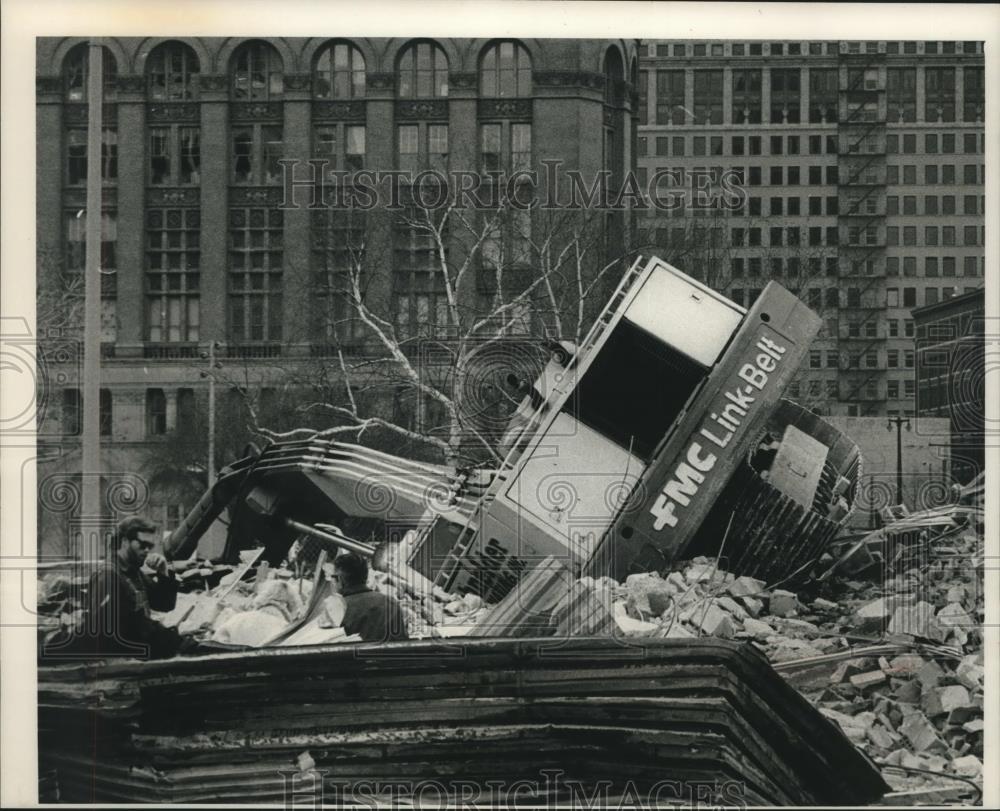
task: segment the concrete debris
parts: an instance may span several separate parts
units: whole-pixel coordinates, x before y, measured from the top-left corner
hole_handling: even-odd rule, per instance
[[[947,639],[947,634],[937,622],[934,606],[921,600],[912,606],[901,606],[895,609],[888,627],[889,634],[903,634],[943,642]]]
[[[983,753],[982,567],[953,565],[947,558],[903,571],[879,584],[833,577],[798,594],[746,576],[731,578],[711,560],[701,557],[661,575],[633,575],[622,586],[615,617],[619,630],[629,636],[691,637],[717,635],[745,639],[762,650],[772,663],[860,748],[883,763],[980,779]],[[933,775],[901,772],[892,778],[897,798],[946,795],[952,785]],[[959,551],[982,554],[976,537],[957,540]],[[664,595],[648,614],[637,609],[654,594]]]
[[[969,706],[971,698],[967,689],[959,685],[952,685],[943,687],[933,688],[924,693],[921,706],[925,714],[932,719],[941,715],[948,714],[957,709]]]
[[[768,611],[772,616],[781,617],[788,617],[796,615],[799,607],[798,599],[794,593],[787,591],[778,589],[771,592],[768,607]]]

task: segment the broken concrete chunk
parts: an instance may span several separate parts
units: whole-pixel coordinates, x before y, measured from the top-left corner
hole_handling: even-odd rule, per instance
[[[757,639],[762,640],[774,634],[774,629],[766,622],[750,617],[743,621],[743,630]]]
[[[980,777],[982,773],[983,765],[979,758],[973,755],[965,755],[954,760],[951,765],[954,772],[959,775],[972,778]]]
[[[744,607],[749,615],[753,617],[757,617],[762,613],[764,606],[763,601],[750,596],[741,596],[737,599]]]
[[[906,737],[915,752],[942,753],[947,752],[947,747],[938,735],[934,727],[921,712],[917,711],[907,715],[899,731]]]
[[[769,653],[768,658],[775,663],[816,657],[822,655],[822,651],[816,648],[806,641],[786,638],[781,638]]]
[[[691,617],[688,621],[706,635],[724,638],[733,638],[734,630],[732,619],[728,614],[713,603],[709,603],[707,607],[694,609]]]
[[[664,584],[651,589],[646,594],[646,599],[650,612],[656,616],[661,616],[664,612],[673,607],[675,600],[675,596],[674,592],[670,586],[665,583]]]
[[[975,718],[975,719],[965,722],[962,726],[963,731],[969,734],[976,734],[984,732],[984,722],[983,718]]]
[[[975,621],[970,617],[961,604],[954,602],[950,602],[937,613],[936,619],[939,624],[946,627],[966,629],[971,629],[977,626]]]
[[[763,593],[766,586],[766,582],[747,576],[741,576],[736,578],[726,587],[726,591],[733,597],[755,597]]]
[[[880,633],[886,627],[890,614],[889,604],[883,596],[862,606],[854,612],[851,618],[852,625],[861,633]]]
[[[829,613],[837,612],[841,609],[838,604],[822,598],[817,598],[813,600],[812,605],[813,609],[819,611]]]
[[[986,672],[981,665],[978,665],[969,660],[973,657],[966,656],[958,665],[955,671],[955,676],[963,686],[971,690],[981,690],[983,687],[983,681],[986,677]]]
[[[820,710],[823,715],[836,723],[847,737],[855,744],[863,744],[867,739],[867,731],[863,723],[855,719],[855,717],[827,708],[821,707]]]
[[[945,675],[943,669],[934,661],[927,661],[916,673],[916,679],[924,689],[937,685]]]
[[[855,688],[863,692],[870,690],[887,682],[886,674],[881,670],[878,670],[865,673],[856,674],[849,677],[849,681]]]
[[[890,669],[893,674],[903,676],[911,676],[916,674],[924,665],[925,661],[921,656],[914,654],[905,654],[889,660]]]
[[[889,634],[903,634],[945,642],[946,634],[937,622],[933,605],[921,600],[914,605],[899,606],[894,612],[888,627]]]
[[[745,620],[749,615],[747,611],[739,602],[728,596],[723,595],[715,600],[719,606],[738,620]]]
[[[874,724],[867,729],[866,733],[869,740],[876,746],[885,750],[892,750],[896,742],[896,737],[888,732],[884,727],[879,724]]]
[[[799,605],[797,597],[794,593],[787,591],[778,589],[771,592],[769,600],[768,611],[772,616],[783,617],[787,617],[792,616],[797,613]]]
[[[949,686],[931,688],[925,691],[922,700],[921,705],[927,716],[932,718],[949,713],[958,708],[969,706],[970,696],[968,691],[965,687],[958,685]]]

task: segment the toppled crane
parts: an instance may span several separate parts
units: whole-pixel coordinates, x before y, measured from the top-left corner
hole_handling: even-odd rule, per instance
[[[229,511],[229,559],[241,545],[265,545],[265,558],[277,564],[295,539],[303,535],[373,557],[376,547],[338,531],[347,518],[377,518],[406,530],[394,557],[448,593],[475,593],[491,603],[501,598],[539,561],[553,556],[575,572],[623,579],[630,573],[663,569],[680,556],[724,552],[732,572],[786,578],[814,562],[851,511],[860,475],[860,454],[853,443],[813,413],[781,398],[821,321],[791,293],[772,281],[747,311],[655,257],[631,267],[580,347],[565,345],[526,392],[502,444],[507,454],[497,469],[463,472],[413,461],[347,443],[318,439],[275,444],[230,466],[166,543],[172,557],[185,557],[224,509]]]
[[[753,646],[714,638],[626,640],[614,630],[629,618],[608,614],[609,579],[665,568],[684,555],[719,554],[729,572],[788,579],[814,562],[852,508],[861,469],[857,446],[818,417],[781,397],[820,322],[813,312],[774,282],[747,311],[655,258],[631,268],[581,346],[563,346],[532,385],[513,384],[524,396],[503,440],[506,457],[497,469],[456,471],[322,438],[275,444],[231,464],[164,544],[168,557],[187,558],[216,522],[227,527],[226,560],[279,564],[295,543],[311,539],[324,549],[293,620],[257,647],[163,661],[44,664],[39,668],[40,772],[66,801],[296,802],[307,782],[310,802],[382,799],[416,801],[429,781],[450,802],[467,802],[469,785],[502,793],[482,799],[511,805],[556,802],[648,796],[650,804],[860,804],[878,799],[888,788],[869,759],[777,675]],[[371,557],[379,575],[420,593],[466,601],[460,609],[483,611],[468,638],[339,645],[322,619],[324,551],[346,549]],[[343,531],[356,519],[380,519],[391,535],[377,545]],[[257,590],[239,597],[257,607],[282,595]],[[202,625],[181,606],[175,619]],[[274,585],[296,603],[290,583]],[[210,608],[214,618],[224,609],[221,596]]]

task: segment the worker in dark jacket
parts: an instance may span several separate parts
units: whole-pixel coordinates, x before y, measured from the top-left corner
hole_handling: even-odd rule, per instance
[[[346,553],[337,557],[334,562],[334,579],[346,605],[342,626],[347,635],[358,634],[365,642],[399,641],[408,639],[403,613],[397,601],[393,597],[367,588],[368,564],[363,558],[353,553]]]
[[[163,658],[176,655],[182,639],[175,630],[166,628],[151,618],[150,610],[169,611],[175,606],[178,587],[177,582],[168,570],[166,557],[153,551],[155,526],[144,518],[133,516],[119,523],[116,534],[117,546],[113,555],[91,576],[88,587],[86,624],[83,630],[88,650],[96,655],[127,655],[145,658]]]

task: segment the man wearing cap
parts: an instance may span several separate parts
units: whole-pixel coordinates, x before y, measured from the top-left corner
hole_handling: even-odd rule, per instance
[[[88,589],[88,624],[86,631],[93,653],[103,655],[129,655],[156,658],[170,657],[177,653],[182,639],[175,630],[166,628],[151,618],[150,610],[170,611],[176,603],[177,582],[168,570],[166,557],[153,551],[155,526],[143,517],[133,516],[120,522],[116,530],[117,546],[115,553],[90,579]]]

